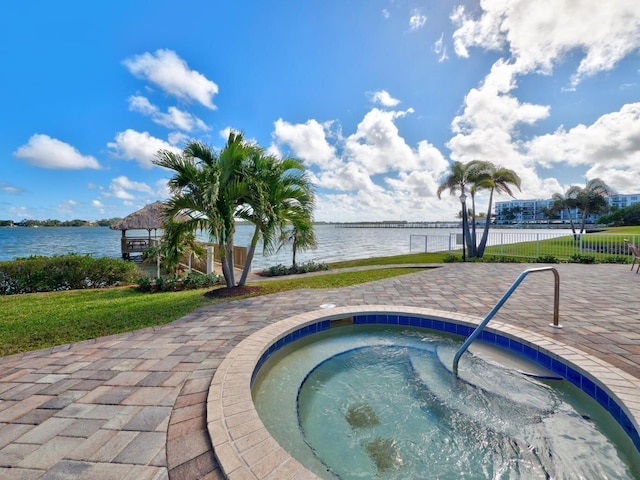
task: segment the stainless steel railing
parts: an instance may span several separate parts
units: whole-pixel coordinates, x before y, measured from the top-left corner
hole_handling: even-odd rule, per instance
[[[458,364],[461,356],[468,348],[471,343],[477,338],[488,323],[499,310],[524,279],[530,273],[545,271],[552,271],[555,280],[554,295],[554,314],[553,323],[549,324],[552,328],[563,328],[559,323],[559,293],[560,281],[558,271],[553,267],[542,267],[529,269],[524,271],[520,275],[484,319],[472,333],[456,353],[453,362],[453,372],[456,377],[458,373]]]

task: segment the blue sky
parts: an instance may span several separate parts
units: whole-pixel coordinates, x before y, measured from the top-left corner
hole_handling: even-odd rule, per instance
[[[635,0],[556,0],[410,1],[398,0],[250,1],[161,0],[25,1],[5,3],[0,21],[0,102],[3,120],[0,141],[0,219],[99,219],[126,215],[154,200],[166,198],[169,172],[152,165],[153,154],[160,148],[179,150],[188,139],[197,139],[220,149],[230,129],[239,130],[271,152],[301,158],[312,174],[318,197],[315,219],[326,221],[389,220],[438,220],[454,218],[460,203],[449,195],[438,201],[435,191],[452,161],[488,160],[516,171],[524,181],[517,198],[545,198],[590,178],[601,177],[620,193],[640,193],[640,11]],[[479,208],[485,209],[486,199],[479,197]]]

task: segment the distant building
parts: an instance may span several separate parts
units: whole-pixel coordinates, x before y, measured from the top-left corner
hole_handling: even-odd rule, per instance
[[[566,209],[550,217],[548,213],[553,204],[553,200],[549,199],[537,199],[521,200],[517,199],[515,200],[495,202],[494,221],[497,225],[510,224],[535,223],[570,223]],[[615,194],[605,198],[613,209],[621,209],[640,202],[640,194]],[[593,224],[600,215],[595,214],[591,214],[587,216],[586,222]],[[574,221],[581,216],[578,209],[572,209],[570,213],[571,217]]]

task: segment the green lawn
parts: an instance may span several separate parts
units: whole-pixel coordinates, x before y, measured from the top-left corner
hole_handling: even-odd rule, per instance
[[[210,299],[204,296],[208,289],[148,294],[141,293],[133,288],[114,288],[112,289],[81,290],[8,296],[0,296],[0,356],[29,351],[164,324],[177,319],[198,307],[230,300]],[[397,268],[352,272],[332,273],[293,279],[282,279],[260,282],[261,290],[253,295],[273,293],[301,288],[332,288],[343,287],[418,271],[410,268]]]

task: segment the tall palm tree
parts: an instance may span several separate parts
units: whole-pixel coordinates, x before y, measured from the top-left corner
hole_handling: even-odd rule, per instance
[[[482,162],[475,160],[465,164],[458,161],[454,161],[447,176],[440,184],[437,190],[437,195],[440,200],[443,191],[448,190],[451,195],[461,194],[466,196],[468,192],[472,197],[472,203],[474,203],[475,191],[471,192],[471,187],[478,175],[479,166]],[[475,256],[475,244],[469,228],[468,215],[466,205],[462,210],[463,235],[470,257]]]
[[[294,221],[298,216],[298,212],[307,212],[309,219],[314,203],[313,186],[301,162],[293,158],[280,159],[276,157],[267,155],[260,149],[256,149],[245,162],[244,175],[251,179],[248,183],[248,194],[245,199],[245,203],[237,213],[237,216],[254,224],[255,228],[247,255],[247,260],[239,283],[239,287],[245,284],[258,241],[262,236],[263,244],[263,253],[268,254],[274,252],[277,236],[285,229],[287,224]]]
[[[153,163],[174,171],[174,176],[167,182],[173,196],[167,201],[167,220],[181,220],[174,226],[176,238],[184,232],[206,231],[211,239],[217,241],[220,251],[223,274],[228,288],[235,285],[233,259],[233,237],[235,229],[234,215],[238,205],[247,194],[247,184],[241,173],[242,162],[250,153],[253,147],[244,143],[241,134],[233,132],[229,135],[226,145],[219,154],[215,152],[203,143],[195,141],[188,143],[181,154],[160,150]]]
[[[575,199],[569,196],[569,191],[567,191],[566,194],[558,193],[554,193],[552,196],[552,211],[560,213],[564,210],[566,210],[570,223],[574,240],[577,240],[577,235],[571,212],[572,209],[576,208],[577,203]]]
[[[592,213],[598,213],[606,210],[608,206],[606,197],[612,194],[613,190],[600,178],[595,178],[588,181],[584,188],[579,186],[571,186],[567,191],[566,196],[575,200],[575,206],[581,210],[581,221],[580,234],[584,233],[585,229],[586,221],[587,216]]]
[[[483,169],[477,180],[476,185],[479,188],[489,189],[489,199],[483,234],[477,252],[477,257],[482,257],[486,246],[491,221],[492,205],[494,192],[499,194],[504,192],[513,197],[511,186],[516,186],[520,191],[521,180],[515,171],[502,167],[498,167],[489,162],[484,162]]]

